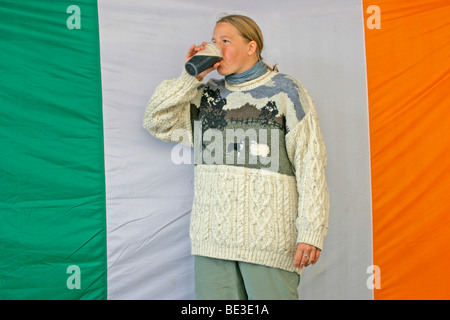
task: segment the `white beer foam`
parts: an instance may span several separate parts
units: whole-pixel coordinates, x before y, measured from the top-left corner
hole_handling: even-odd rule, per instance
[[[200,51],[195,55],[212,56],[217,56],[222,58],[223,56],[222,52],[219,46],[214,43],[208,43],[203,47],[206,47],[202,50]]]

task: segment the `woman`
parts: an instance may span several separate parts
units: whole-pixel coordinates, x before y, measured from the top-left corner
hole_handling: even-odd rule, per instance
[[[184,71],[178,78],[164,81],[157,87],[147,106],[143,125],[152,135],[164,141],[179,142],[180,132],[184,132],[196,152],[195,188],[190,230],[192,253],[195,257],[195,287],[197,299],[298,299],[297,289],[303,267],[315,264],[319,258],[328,229],[329,201],[325,176],[326,152],[313,101],[299,81],[268,66],[262,61],[263,37],[257,24],[247,16],[231,15],[217,20],[212,39],[222,50],[224,58],[209,69],[194,77]],[[215,69],[225,78],[202,83],[203,78]],[[187,53],[186,62],[204,48],[205,42],[198,46],[192,45]]]

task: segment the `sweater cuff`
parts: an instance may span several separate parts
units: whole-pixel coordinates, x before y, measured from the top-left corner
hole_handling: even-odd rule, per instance
[[[191,75],[183,68],[183,70],[180,76],[179,75],[179,80],[183,81],[184,82],[190,86],[198,85],[202,83],[201,81],[200,81],[195,77]]]
[[[304,243],[315,246],[321,250],[323,249],[324,237],[320,232],[316,232],[308,231],[305,230],[298,233],[297,241],[297,245],[299,243]]]

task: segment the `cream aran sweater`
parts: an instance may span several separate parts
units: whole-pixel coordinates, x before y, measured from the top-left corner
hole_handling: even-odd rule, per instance
[[[296,79],[284,74],[268,70],[264,75],[244,83],[231,85],[223,79],[202,83],[184,71],[178,78],[163,81],[156,89],[148,103],[142,124],[153,136],[164,141],[187,144],[193,147],[195,157],[194,182],[195,186],[190,228],[192,254],[264,265],[300,273],[294,266],[294,259],[298,242],[303,242],[322,249],[325,236],[328,232],[329,196],[325,175],[326,151],[314,103],[303,85]]]

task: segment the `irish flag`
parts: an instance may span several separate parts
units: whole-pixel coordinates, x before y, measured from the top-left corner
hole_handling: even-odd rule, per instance
[[[194,299],[193,263],[188,233],[193,194],[193,163],[180,163],[172,160],[177,145],[160,141],[148,134],[141,125],[146,104],[157,85],[165,79],[180,76],[187,50],[192,44],[210,40],[217,17],[224,12],[248,15],[258,23],[265,37],[263,56],[268,64],[278,64],[279,71],[300,79],[314,99],[328,152],[327,178],[330,192],[330,228],[319,262],[303,271],[299,289],[300,299],[449,299],[450,239],[450,94],[450,3],[446,0],[344,0],[229,1],[79,0],[0,0],[0,299]]]

